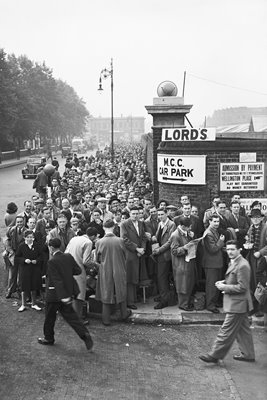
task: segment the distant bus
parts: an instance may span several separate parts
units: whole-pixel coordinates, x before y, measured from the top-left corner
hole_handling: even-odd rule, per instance
[[[83,153],[87,150],[87,145],[86,141],[82,138],[73,138],[71,144],[71,148],[72,152]]]

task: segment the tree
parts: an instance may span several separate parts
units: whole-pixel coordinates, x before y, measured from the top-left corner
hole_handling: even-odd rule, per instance
[[[66,83],[60,80],[56,80],[53,76],[52,70],[46,66],[44,62],[41,64],[31,61],[25,55],[17,57],[13,54],[6,57],[5,51],[1,49],[0,59],[0,142],[12,142],[21,145],[23,140],[35,138],[37,131],[40,136],[43,143],[46,143],[57,138],[70,140],[75,135],[81,136],[85,129],[86,119],[90,115],[82,99],[80,99],[74,89]]]

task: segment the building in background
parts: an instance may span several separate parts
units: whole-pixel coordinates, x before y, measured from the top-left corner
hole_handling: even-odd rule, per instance
[[[126,117],[122,116],[120,117],[114,117],[114,142],[118,143],[122,141],[126,141],[131,142],[136,141],[140,141],[142,135],[145,131],[145,117],[129,116]],[[87,129],[92,136],[96,137],[98,142],[102,145],[109,144],[111,140],[111,117],[101,117],[95,118],[93,117],[88,119],[88,124]]]
[[[215,110],[212,116],[206,119],[206,127],[215,127],[217,132],[218,133],[251,132],[267,132],[267,107],[237,107],[235,108],[230,108],[218,110]]]

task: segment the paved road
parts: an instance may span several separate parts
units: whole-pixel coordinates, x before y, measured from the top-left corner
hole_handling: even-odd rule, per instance
[[[237,349],[233,349],[224,361],[217,366],[204,364],[198,359],[198,355],[208,350],[218,330],[217,326],[168,326],[124,324],[116,323],[109,328],[103,327],[100,321],[92,320],[90,327],[95,343],[94,352],[88,355],[84,345],[69,327],[59,317],[56,330],[56,345],[52,347],[42,347],[37,342],[37,337],[42,335],[43,312],[38,313],[29,309],[20,315],[17,311],[18,307],[14,299],[5,300],[4,293],[6,275],[1,258],[0,265],[0,400],[80,400],[91,399],[120,400],[124,399],[139,400],[175,400],[179,399],[194,400],[234,399],[241,400],[262,400],[267,398],[267,334],[260,328],[254,330],[257,360],[255,364],[238,363],[232,359],[232,355]],[[32,180],[22,180],[19,166],[0,171],[0,179],[2,191],[0,198],[0,210],[2,215],[8,201],[15,201],[21,209],[24,200],[32,195]],[[1,218],[1,233],[5,232]]]

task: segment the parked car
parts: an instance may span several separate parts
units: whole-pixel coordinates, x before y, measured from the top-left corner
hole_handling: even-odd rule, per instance
[[[71,151],[71,146],[62,146],[62,149],[61,154],[62,158],[67,157],[68,155]]]
[[[28,158],[25,166],[23,167],[22,172],[23,179],[30,178],[36,178],[37,174],[37,171],[39,167],[47,165],[46,164],[46,157],[36,156],[32,156]]]

